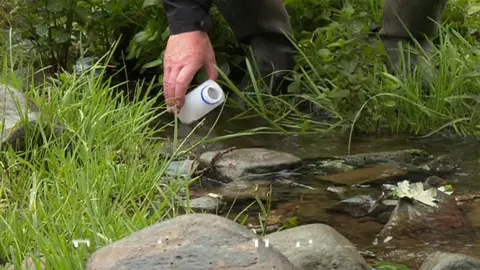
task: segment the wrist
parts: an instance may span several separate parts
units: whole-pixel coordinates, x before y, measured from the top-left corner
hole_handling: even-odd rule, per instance
[[[174,23],[170,23],[169,26],[171,36],[172,35],[180,34],[190,32],[198,32],[196,31],[207,33],[212,27],[212,23],[211,19],[207,16],[203,18],[202,19],[193,21],[189,20],[175,21]]]

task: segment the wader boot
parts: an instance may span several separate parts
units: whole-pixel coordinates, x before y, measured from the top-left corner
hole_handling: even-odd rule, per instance
[[[439,23],[442,13],[446,6],[447,0],[384,0],[382,23],[382,28],[379,34],[381,40],[388,55],[389,60],[388,66],[391,73],[401,73],[402,68],[401,61],[402,55],[400,51],[399,43],[402,43],[403,51],[403,63],[411,65],[405,67],[409,70],[417,66],[425,72],[424,75],[433,76],[433,69],[422,59],[422,55],[416,55],[408,53],[409,44],[413,48],[418,48],[413,41],[412,37],[420,44],[425,52],[425,56],[429,57],[428,51],[430,44],[427,39],[436,35],[438,31],[437,23]]]
[[[295,48],[290,41],[289,38],[293,40],[293,33],[288,14],[284,4],[282,0],[216,0],[215,4],[232,29],[239,42],[249,45],[252,49],[254,58],[251,58],[251,50],[247,51],[247,56],[252,66],[254,72],[259,72],[267,86],[272,88],[272,94],[277,94],[283,91],[285,84],[282,83],[285,75],[295,66]],[[242,91],[253,92],[250,76],[247,70],[242,82],[237,86]],[[264,88],[262,92],[267,92]],[[269,84],[273,79],[272,85]]]

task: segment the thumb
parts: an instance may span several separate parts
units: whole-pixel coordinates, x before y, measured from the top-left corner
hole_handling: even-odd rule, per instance
[[[215,62],[207,62],[205,66],[205,71],[208,79],[215,80],[217,80],[218,76],[218,72],[215,66]]]

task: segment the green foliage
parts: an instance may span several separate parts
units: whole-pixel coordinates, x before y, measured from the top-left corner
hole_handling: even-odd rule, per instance
[[[2,151],[0,174],[2,181],[0,188],[0,206],[2,213],[0,220],[0,258],[20,269],[20,261],[31,258],[36,262],[43,257],[46,269],[83,269],[88,256],[98,248],[112,241],[155,222],[177,215],[187,199],[179,196],[180,190],[186,187],[188,179],[166,177],[165,172],[171,159],[183,157],[177,144],[172,155],[161,155],[165,146],[162,140],[155,140],[151,138],[165,129],[158,122],[163,113],[158,110],[155,98],[150,98],[137,94],[131,102],[118,89],[123,85],[115,85],[106,77],[104,68],[98,67],[101,71],[100,76],[88,70],[79,76],[64,72],[50,83],[51,87],[26,87],[26,93],[42,110],[42,119],[50,126],[58,122],[62,123],[64,131],[60,136],[44,137],[40,146],[28,142],[25,152]],[[9,51],[16,48],[3,48],[0,52],[3,62],[2,76],[7,78],[20,88],[20,78],[15,78],[13,70],[16,65],[18,52]],[[90,241],[90,247],[81,244],[77,249],[72,242],[77,239],[86,239]]]
[[[117,40],[121,40],[117,52],[111,60],[112,64],[123,65],[125,60],[134,60],[135,65],[133,69],[139,69],[142,73],[146,68],[161,71],[163,54],[169,34],[168,24],[161,0],[107,0],[33,0],[25,2],[24,0],[9,0],[10,6],[17,6],[13,12],[20,19],[15,28],[17,34],[34,42],[36,51],[40,53],[42,62],[64,69],[69,69],[77,58],[84,53],[100,56],[109,51]],[[214,22],[217,27],[212,35],[216,45],[218,62],[227,72],[231,63],[231,57],[238,46],[230,30],[223,21],[223,19],[214,7],[212,11]]]
[[[27,92],[45,112],[50,123],[60,121],[65,124],[66,132],[61,138],[47,139],[42,147],[33,147],[23,154],[7,151],[1,164],[0,208],[4,210],[0,220],[0,256],[17,265],[25,258],[46,256],[48,269],[83,268],[85,260],[97,248],[154,222],[176,215],[186,200],[178,195],[187,185],[183,179],[168,179],[164,174],[170,159],[184,154],[176,144],[173,157],[161,157],[163,142],[150,140],[164,128],[152,128],[161,114],[155,102],[158,95],[152,100],[137,93],[132,103],[116,92],[124,85],[114,85],[107,76],[86,72],[79,76],[69,72],[74,61],[81,55],[101,56],[116,47],[109,63],[122,65],[126,60],[131,68],[143,72],[149,69],[160,75],[162,69],[162,59],[169,32],[161,0],[9,0],[0,2],[0,24],[2,32],[12,25],[12,32],[34,43],[11,44],[9,35],[0,41],[0,54],[2,61],[2,76],[19,85],[24,78],[13,74],[18,70],[43,68],[49,65],[61,71],[52,83],[27,88]],[[254,85],[253,96],[245,95],[247,109],[231,120],[261,116],[271,128],[257,127],[248,132],[228,135],[233,137],[275,130],[282,132],[327,132],[338,127],[376,133],[381,127],[393,132],[404,132],[429,135],[448,127],[461,134],[480,133],[480,119],[477,108],[480,100],[479,44],[480,5],[475,0],[451,0],[443,16],[445,23],[434,43],[433,59],[428,63],[438,69],[438,76],[430,80],[430,93],[421,92],[420,72],[416,72],[400,77],[386,73],[384,54],[378,39],[368,36],[370,25],[381,21],[382,1],[284,0],[290,14],[297,42],[298,62],[291,75],[287,94],[277,96],[261,93],[261,80]],[[214,29],[210,33],[224,85],[239,95],[243,94],[230,77],[232,71],[244,58],[243,51],[217,9],[213,8]],[[93,246],[74,249],[71,239],[90,239]],[[328,121],[316,118],[319,110],[326,110],[336,118]],[[399,265],[377,263],[378,269],[407,269]],[[246,71],[255,82],[253,63],[246,61]],[[284,227],[296,226],[296,219],[286,221]],[[306,113],[300,109],[306,101],[310,107]],[[17,61],[22,54],[31,58]],[[33,61],[36,68],[24,65]],[[268,214],[268,205],[262,210]],[[136,89],[146,88],[141,84]]]

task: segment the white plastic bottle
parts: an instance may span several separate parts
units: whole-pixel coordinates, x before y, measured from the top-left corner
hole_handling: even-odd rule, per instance
[[[190,92],[186,96],[184,106],[180,110],[177,116],[180,121],[185,124],[190,124],[206,115],[207,114],[225,101],[225,97],[224,93],[222,89],[215,81],[211,80],[207,80],[199,86]]]

